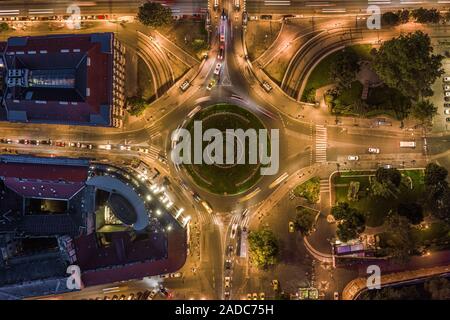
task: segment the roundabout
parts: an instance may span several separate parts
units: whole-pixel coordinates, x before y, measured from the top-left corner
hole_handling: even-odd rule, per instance
[[[211,193],[219,195],[236,195],[246,192],[261,179],[260,169],[262,165],[259,160],[255,151],[251,145],[250,136],[246,134],[251,131],[257,132],[266,128],[262,121],[255,115],[247,110],[236,105],[225,103],[221,103],[206,107],[197,112],[187,123],[185,129],[195,138],[195,126],[200,124],[203,132],[212,132],[211,140],[203,138],[201,149],[203,151],[203,162],[194,161],[190,164],[184,164],[183,167],[193,182],[202,189]],[[220,154],[213,152],[206,152],[211,141],[222,143]],[[197,152],[192,144],[191,153]],[[245,133],[245,135],[240,135],[238,131]]]

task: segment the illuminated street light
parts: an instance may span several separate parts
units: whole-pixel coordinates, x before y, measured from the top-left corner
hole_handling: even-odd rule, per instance
[[[180,215],[184,212],[184,208],[180,208],[176,214],[175,218],[178,219]]]

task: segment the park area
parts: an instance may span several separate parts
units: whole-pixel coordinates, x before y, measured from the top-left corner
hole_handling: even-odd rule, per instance
[[[232,164],[227,164],[223,160],[223,164],[213,163],[191,164],[183,165],[187,172],[197,185],[207,191],[217,194],[226,195],[230,195],[242,193],[246,191],[258,182],[261,177],[260,172],[261,163],[254,163],[248,162],[250,151],[248,138],[241,141],[235,133],[231,133],[227,130],[233,130],[242,129],[244,133],[249,129],[254,129],[257,131],[266,128],[259,118],[250,112],[235,105],[225,104],[218,104],[203,109],[195,114],[185,127],[190,131],[192,136],[194,136],[194,121],[202,121],[202,127],[203,133],[209,129],[214,129],[218,130],[222,133],[224,145],[223,154],[225,157],[228,144],[233,143],[235,149],[239,144],[244,152],[242,156],[246,159],[237,158],[238,152],[234,153],[234,160]],[[204,140],[202,151],[210,144]],[[194,148],[194,142],[191,147]],[[191,153],[194,154],[193,148]],[[270,151],[270,144],[268,148]]]
[[[332,66],[336,64],[340,58],[339,51],[335,51],[324,58],[317,64],[309,76],[302,95],[302,101],[307,101],[310,92],[314,92],[314,95],[316,90],[325,86],[333,84],[333,80],[331,79],[330,74]],[[362,60],[370,61],[372,58],[370,54],[372,47],[371,45],[361,44],[363,45],[357,45],[346,47],[347,51],[355,54]]]
[[[365,215],[366,221],[366,226],[373,227],[381,226],[384,222],[388,214],[391,210],[396,211],[399,204],[404,203],[416,202],[422,195],[424,191],[424,175],[423,170],[401,170],[402,177],[402,181],[398,192],[387,198],[372,195],[370,191],[371,181],[374,177],[375,172],[371,171],[349,172],[343,172],[333,177],[333,184],[335,196],[335,202],[347,202],[350,206],[355,208]]]

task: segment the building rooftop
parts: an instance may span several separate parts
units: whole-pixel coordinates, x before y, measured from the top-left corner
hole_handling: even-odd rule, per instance
[[[78,124],[109,126],[111,121],[112,91],[113,59],[113,45],[114,35],[110,33],[96,33],[96,34],[13,37],[9,38],[2,50],[7,72],[7,87],[4,97],[8,112],[7,116],[9,121]]]

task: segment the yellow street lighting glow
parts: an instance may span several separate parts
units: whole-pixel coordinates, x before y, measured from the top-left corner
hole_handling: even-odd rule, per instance
[[[180,208],[177,213],[175,217],[177,219],[178,219],[180,215],[184,212],[184,208]]]
[[[151,195],[147,195],[146,199],[148,200],[146,201],[151,201],[152,199]]]
[[[156,211],[156,215],[159,215],[157,216],[161,215],[161,212],[158,208]]]

